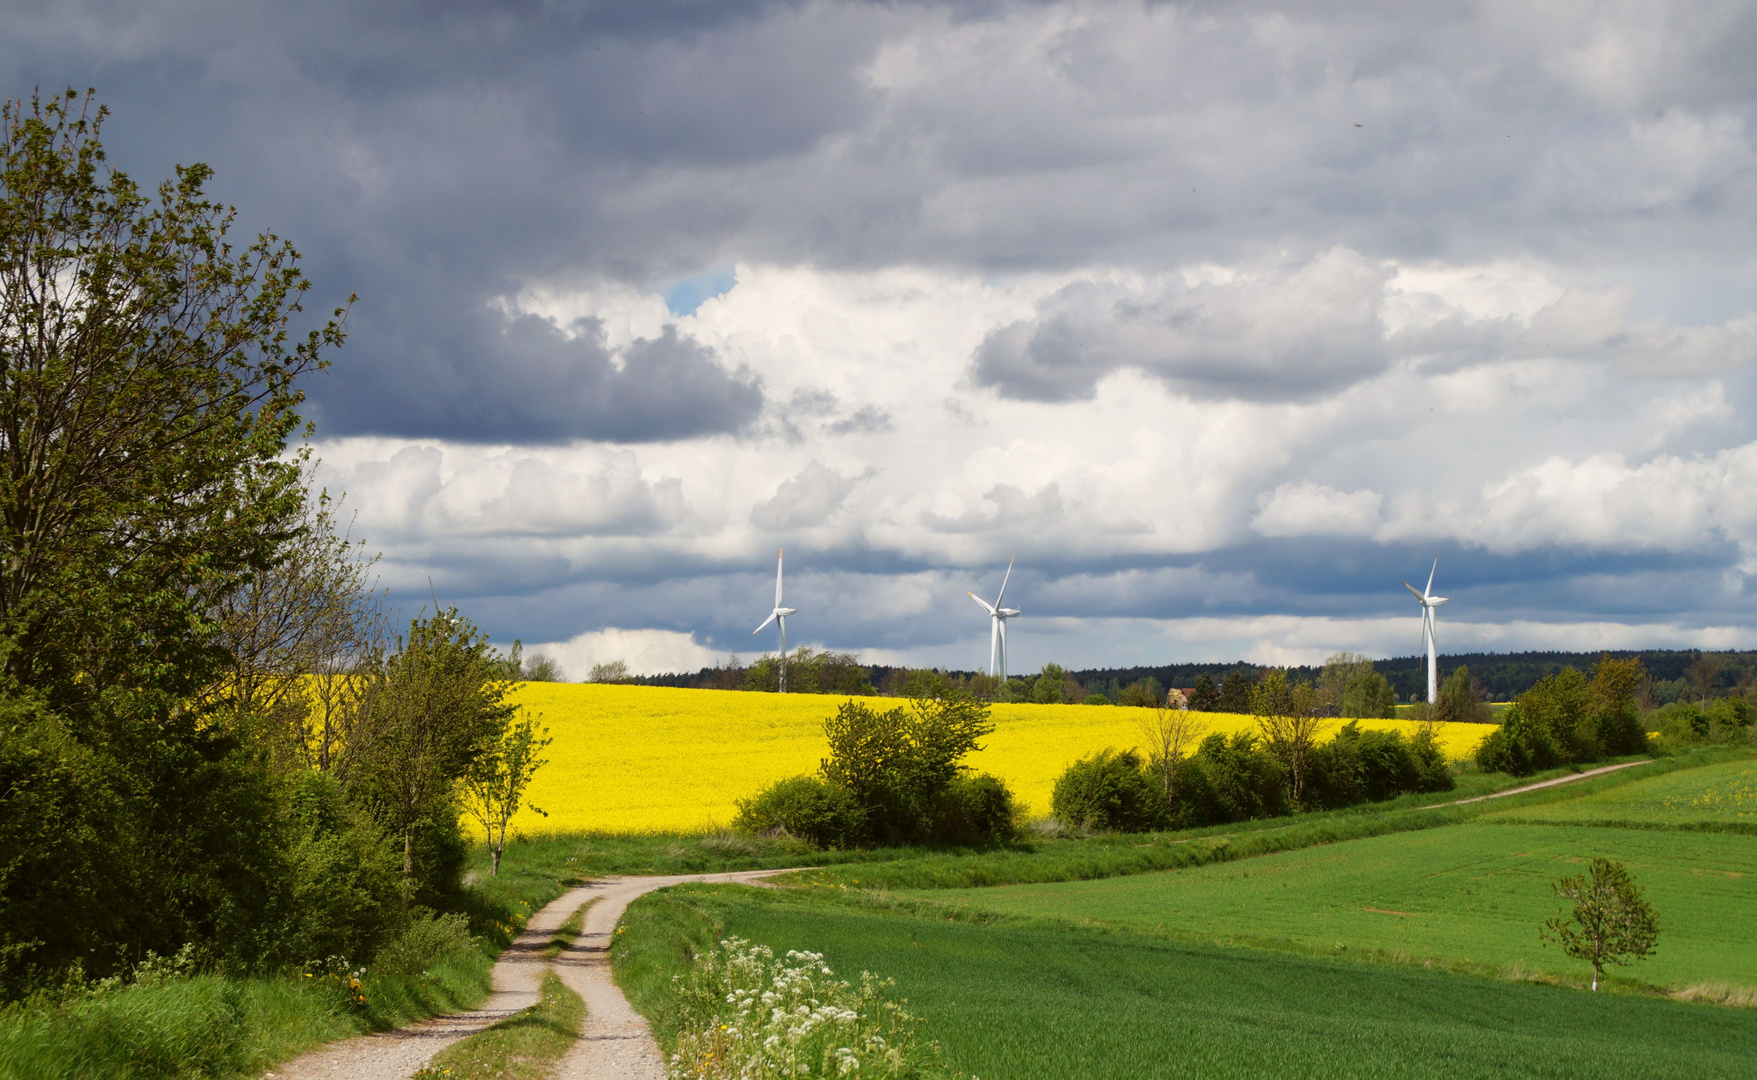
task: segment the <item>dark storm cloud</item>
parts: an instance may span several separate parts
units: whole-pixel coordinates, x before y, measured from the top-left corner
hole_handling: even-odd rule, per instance
[[[320,396],[317,416],[324,429],[412,436],[440,433],[456,441],[528,443],[561,442],[577,438],[630,443],[666,440],[737,431],[758,415],[763,394],[747,371],[727,371],[707,349],[666,327],[657,339],[639,339],[614,353],[606,347],[603,327],[597,319],[581,319],[564,331],[548,319],[526,315],[499,319],[498,334],[477,338],[477,348],[428,359],[415,379],[407,366],[352,365],[341,377],[343,392]],[[464,329],[494,331],[485,317]]]
[[[145,176],[165,174],[173,160],[208,160],[221,170],[215,188],[255,223],[272,224],[306,250],[322,307],[354,290],[353,341],[333,376],[311,387],[329,435],[374,432],[474,438],[648,439],[735,428],[744,405],[729,376],[701,367],[711,389],[662,402],[657,389],[614,425],[576,401],[597,359],[578,372],[501,324],[491,306],[534,282],[613,278],[637,285],[695,275],[738,258],[864,267],[900,262],[1007,268],[1229,259],[1282,250],[1307,259],[1340,242],[1371,257],[1486,257],[1514,248],[1589,262],[1690,254],[1683,274],[1749,277],[1757,204],[1750,140],[1757,10],[1744,3],[1699,4],[1686,20],[1635,9],[1591,17],[1543,8],[1336,3],[1292,6],[1077,4],[1057,22],[1038,4],[631,3],[316,5],[170,3],[19,5],[0,59],[13,87],[96,84],[115,108],[114,159]],[[1082,399],[1108,370],[1136,366],[1196,395],[1279,399],[1315,395],[1382,368],[1382,350],[1347,319],[1278,340],[1241,340],[1212,302],[1165,296],[1137,310],[1070,297],[1037,319],[996,331],[974,359],[976,380],[1017,398]]]

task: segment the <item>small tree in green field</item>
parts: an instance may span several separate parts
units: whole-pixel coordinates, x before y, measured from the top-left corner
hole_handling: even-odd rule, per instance
[[[1624,965],[1649,954],[1655,947],[1658,930],[1656,917],[1621,863],[1604,859],[1593,859],[1589,875],[1566,876],[1554,885],[1556,894],[1574,903],[1570,914],[1549,919],[1540,933],[1542,940],[1558,942],[1568,955],[1589,962],[1593,968],[1592,990],[1596,991],[1606,965]]]

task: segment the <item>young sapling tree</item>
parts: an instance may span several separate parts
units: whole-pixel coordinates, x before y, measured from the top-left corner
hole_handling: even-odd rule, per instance
[[[523,716],[508,724],[492,747],[478,758],[463,779],[463,800],[466,809],[484,829],[491,860],[491,876],[497,876],[505,845],[508,824],[522,806],[546,817],[547,813],[527,801],[526,796],[531,779],[539,768],[548,763],[540,754],[553,740],[546,727],[540,727],[535,717]]]
[[[1596,991],[1606,965],[1625,965],[1650,953],[1655,947],[1658,931],[1656,916],[1621,863],[1599,858],[1592,860],[1589,874],[1564,877],[1554,885],[1556,894],[1574,903],[1571,913],[1566,917],[1559,915],[1547,921],[1539,936],[1544,940],[1559,943],[1567,954],[1593,965],[1592,989]]]

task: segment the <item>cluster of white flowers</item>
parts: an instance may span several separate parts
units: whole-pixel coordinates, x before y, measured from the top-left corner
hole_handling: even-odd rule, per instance
[[[859,986],[837,979],[821,954],[791,950],[779,961],[769,948],[733,937],[702,957],[689,975],[677,977],[677,993],[687,1017],[669,1067],[672,1080],[760,1080],[816,1076],[837,1077],[902,1077],[923,1075],[919,1058],[932,1055],[933,1047],[917,1053],[913,1036],[916,1022],[897,1002],[886,1000],[884,991],[892,984],[863,972]]]

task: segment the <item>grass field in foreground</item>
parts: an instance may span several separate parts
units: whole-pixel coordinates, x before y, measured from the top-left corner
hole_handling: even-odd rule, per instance
[[[1315,949],[1368,950],[1562,974],[1581,974],[1586,966],[1539,942],[1539,926],[1561,908],[1550,884],[1563,875],[1580,873],[1593,856],[1624,861],[1658,913],[1662,929],[1657,953],[1627,971],[1640,981],[1683,986],[1711,979],[1757,985],[1757,944],[1749,930],[1757,916],[1757,845],[1745,836],[1550,825],[1505,825],[1477,823],[1375,837],[1186,870],[1092,881],[898,894],[1011,914],[1077,919],[1211,940],[1294,943]]]
[[[701,833],[731,822],[737,802],[776,780],[816,769],[826,750],[821,724],[845,699],[827,695],[793,695],[594,684],[523,683],[513,699],[541,717],[554,736],[547,765],[535,778],[529,798],[549,816],[523,811],[513,826],[530,834],[573,831]],[[1054,781],[1070,762],[1110,746],[1125,748],[1141,744],[1138,722],[1152,710],[1112,706],[1002,704],[992,708],[996,730],[966,763],[1003,778],[1036,815],[1047,815]],[[1442,741],[1451,757],[1466,758],[1489,729],[1481,725],[1453,724],[1442,729]],[[1253,717],[1199,713],[1211,731],[1231,732],[1255,727]],[[1409,721],[1361,721],[1362,727],[1414,730]],[[881,710],[903,704],[899,699],[875,698],[868,703]]]
[[[1122,932],[946,922],[769,890],[694,888],[655,893],[636,902],[625,918],[628,944],[664,952],[642,938],[693,925],[787,949],[819,950],[844,978],[866,970],[893,978],[929,1037],[943,1044],[947,1065],[989,1080],[1087,1080],[1142,1077],[1271,1078],[1278,1080],[1391,1077],[1415,1080],[1491,1077],[1594,1080],[1747,1077],[1757,1039],[1757,1013],[1658,1000],[1278,953],[1163,941]],[[648,970],[636,1003],[662,1021],[664,972]],[[627,981],[624,938],[618,938],[618,979]],[[664,911],[688,905],[701,910],[668,920]],[[668,950],[675,961],[685,955],[680,942]]]

